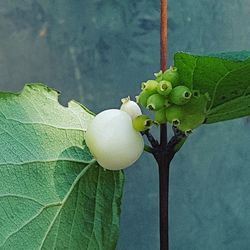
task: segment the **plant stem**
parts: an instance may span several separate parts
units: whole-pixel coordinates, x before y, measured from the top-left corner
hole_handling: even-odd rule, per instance
[[[164,71],[167,69],[167,59],[168,41],[168,0],[161,0],[161,39],[160,37],[161,43],[161,53],[160,51],[161,57],[160,55],[161,61],[161,70]]]
[[[169,163],[164,162],[160,162],[159,167],[159,189],[160,193],[159,197],[160,201],[159,205],[160,209],[160,250],[169,250],[169,231],[168,224],[169,226],[168,213],[169,208],[168,210],[169,186]]]
[[[160,196],[159,194],[160,220],[160,250],[169,250],[169,229],[168,210],[169,204],[168,206],[169,194],[169,179],[170,161],[168,160],[167,147],[168,140],[167,137],[167,124],[162,124],[160,128],[160,145],[159,147],[160,151],[158,157],[159,179],[159,190]],[[164,72],[167,68],[167,63],[168,41],[168,0],[161,0],[161,30],[160,34],[161,45],[160,56],[161,70]]]
[[[169,197],[169,182],[170,164],[175,155],[179,150],[185,141],[187,137],[187,135],[175,128],[173,128],[174,132],[174,136],[165,144],[159,144],[158,142],[149,131],[145,131],[143,134],[147,136],[147,138],[151,145],[150,150],[146,150],[151,153],[152,153],[154,157],[158,164],[159,172],[159,193],[160,193],[159,197],[160,219],[160,250],[169,250],[169,221],[168,217],[169,203],[168,201]],[[165,139],[166,141],[166,136]]]
[[[150,151],[148,147],[148,152],[152,153],[157,162],[159,171],[159,202],[160,224],[160,250],[169,250],[169,186],[170,168],[170,164],[177,151],[178,151],[183,144],[187,136],[182,132],[175,128],[174,129],[174,135],[168,143],[167,132],[167,124],[162,124],[160,127],[160,144],[148,130],[142,133],[147,136],[147,138],[151,145]],[[168,0],[161,0],[161,28],[160,37],[161,43],[160,58],[161,69],[163,72],[167,69],[168,29]]]

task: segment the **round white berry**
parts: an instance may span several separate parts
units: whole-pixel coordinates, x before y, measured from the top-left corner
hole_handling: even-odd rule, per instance
[[[131,117],[125,112],[117,109],[109,109],[111,110],[106,110],[100,113],[92,120],[87,129],[85,136],[86,143],[90,150],[93,155],[97,161],[103,168],[111,170],[118,170],[123,169],[131,165],[139,158],[142,153],[144,149],[144,142],[142,137],[140,133],[134,130]]]

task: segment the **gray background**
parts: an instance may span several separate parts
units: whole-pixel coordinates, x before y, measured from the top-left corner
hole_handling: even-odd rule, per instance
[[[120,107],[119,98],[129,95],[135,96],[139,91],[141,81],[151,78],[153,73],[159,70],[159,1],[139,0],[120,1],[116,0],[38,0],[8,1],[0,0],[0,90],[20,91],[26,82],[43,82],[62,91],[61,102],[65,104],[70,99],[77,99],[95,112],[110,108]],[[170,226],[171,250],[250,250],[250,168],[249,164],[250,128],[246,118],[233,121],[201,127],[194,132],[174,160],[171,169]],[[177,1],[169,0],[169,54],[171,59],[175,51],[188,51],[194,53],[204,53],[221,51],[250,50],[250,0],[181,0]],[[121,223],[121,234],[117,250],[159,250],[158,213],[158,180],[157,169],[151,156],[145,154],[135,166],[126,170],[126,180]]]

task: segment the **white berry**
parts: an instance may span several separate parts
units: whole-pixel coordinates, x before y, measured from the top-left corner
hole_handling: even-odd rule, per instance
[[[138,116],[142,115],[141,109],[140,109],[139,105],[135,102],[130,100],[130,97],[126,97],[128,98],[124,98],[120,101],[122,101],[122,106],[121,104],[120,110],[124,111],[129,114],[132,119],[136,118]]]
[[[90,150],[93,155],[97,161],[103,168],[111,170],[118,170],[123,169],[130,166],[139,158],[142,153],[144,149],[144,142],[142,137],[140,133],[134,130],[131,117],[125,112],[117,109],[110,109],[102,112],[95,116],[95,117],[89,125],[86,132],[85,137],[86,143]]]

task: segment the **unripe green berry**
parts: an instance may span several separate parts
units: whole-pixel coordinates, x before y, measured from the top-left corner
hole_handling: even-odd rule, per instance
[[[181,124],[180,123],[184,116],[184,112],[182,107],[180,106],[174,105],[169,106],[166,110],[166,113],[165,113],[167,121],[173,125],[173,126],[177,127]]]
[[[164,96],[168,96],[170,93],[172,89],[172,85],[171,82],[167,81],[163,80],[165,81],[160,81],[157,87],[157,92],[162,95]]]
[[[147,109],[155,111],[159,110],[165,106],[167,101],[164,96],[163,96],[159,94],[154,94],[150,96],[147,101]]]
[[[169,101],[174,104],[179,105],[183,105],[187,103],[190,99],[192,95],[192,94],[189,88],[185,86],[181,85],[172,89],[172,90],[169,95]]]
[[[151,94],[145,91],[142,91],[136,98],[137,103],[138,103],[144,107],[146,108],[147,104],[147,102],[148,98],[152,95]]]
[[[148,80],[147,82],[143,82],[141,88],[143,91],[151,94],[157,93],[157,90],[158,82],[154,80]]]
[[[170,67],[169,69],[164,72],[162,76],[162,80],[170,81],[172,83],[172,87],[174,87],[178,86],[179,82],[179,76],[178,71],[176,67]]]
[[[155,112],[155,123],[159,124],[163,124],[167,122],[166,115],[166,110],[167,108],[165,107]]]
[[[147,115],[140,115],[133,119],[133,126],[136,131],[141,132],[142,132],[149,129],[152,126],[153,122]]]
[[[206,108],[208,100],[207,99],[206,95],[202,95],[199,97],[192,97],[188,103],[184,105],[180,106],[176,105],[173,105],[168,108],[167,107],[166,114],[167,120],[179,129],[187,134],[191,132],[194,129],[201,125],[204,121],[206,117]]]
[[[195,113],[191,114],[186,114],[180,122],[179,126],[178,124],[178,129],[179,129],[187,134],[192,132],[192,130],[196,128],[202,124],[204,122],[205,118],[205,114],[199,113]]]

